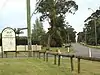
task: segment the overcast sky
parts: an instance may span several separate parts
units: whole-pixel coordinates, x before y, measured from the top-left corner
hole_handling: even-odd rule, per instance
[[[18,28],[27,27],[26,22],[26,0],[0,0],[0,32],[6,27]],[[84,20],[89,16],[90,16],[93,11],[92,10],[88,10],[88,8],[92,8],[94,11],[99,8],[100,4],[100,0],[75,0],[79,7],[77,13],[76,11],[75,15],[70,14],[66,14],[66,21],[68,21],[71,26],[72,24],[72,26],[75,30],[75,31],[79,32],[83,30],[82,29],[84,26]],[[36,0],[31,0],[31,12],[33,12],[35,8],[35,6]],[[40,16],[38,15],[33,15],[32,20],[32,24],[33,24],[37,16],[38,17]],[[44,26],[44,28],[47,32],[47,29],[49,26],[45,21]]]

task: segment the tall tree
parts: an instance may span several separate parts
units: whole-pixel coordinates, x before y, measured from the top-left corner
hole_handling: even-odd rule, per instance
[[[82,34],[83,32],[84,37],[82,38],[87,44],[94,45],[100,44],[100,36],[99,38],[100,34],[100,9],[98,9],[90,15],[85,21],[85,25],[84,23],[85,29],[84,27]],[[97,43],[96,41],[97,38]],[[80,34],[80,36],[81,36],[81,35]]]
[[[34,25],[33,24],[32,34],[32,38],[33,42],[37,44],[41,44],[43,41],[43,39],[42,39],[45,34],[45,30],[43,29],[43,25],[37,18]]]
[[[82,32],[80,32],[76,35],[78,35],[77,42],[83,42],[84,40],[84,33]]]
[[[100,42],[100,37],[99,39],[100,32],[99,28],[100,30],[100,8],[98,11],[98,9],[90,15],[85,21],[86,22],[88,22],[84,24],[86,32],[87,39],[85,40],[87,40],[87,44],[96,45],[96,38],[97,40],[98,45]]]
[[[64,24],[65,20],[64,22],[65,16],[65,15],[68,11],[68,13],[73,13],[73,15],[78,8],[78,4],[77,6],[76,3],[74,1],[70,0],[69,1],[67,0],[40,0],[37,2],[36,13],[41,13],[42,15],[40,17],[41,22],[42,21],[46,19],[50,20],[49,21],[49,23],[51,27],[49,29],[48,33],[49,33],[48,37],[48,41],[49,43],[47,44],[50,44],[50,39],[56,38],[56,40],[58,36],[59,38],[59,40],[63,41],[62,38],[61,31],[62,33],[64,28]]]
[[[76,38],[75,40],[76,36],[76,30],[75,32],[74,27],[73,29],[71,25],[67,25],[66,29],[67,35],[67,41],[68,43],[72,42],[76,42]]]

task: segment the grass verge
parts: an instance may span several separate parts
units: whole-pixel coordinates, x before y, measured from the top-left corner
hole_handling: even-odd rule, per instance
[[[78,60],[74,59],[74,64],[75,68],[74,66],[74,70],[72,73],[70,70],[70,60],[67,58],[65,58],[61,59],[61,66],[58,67],[57,65],[53,65],[53,58],[49,58],[49,61],[47,63],[41,59],[33,58],[12,58],[14,59],[10,58],[3,58],[5,59],[0,59],[0,75],[96,75],[100,75],[100,63],[98,62],[86,61],[82,60],[81,63],[81,73],[79,74],[77,72],[77,61]]]
[[[50,47],[50,50],[53,52],[57,52],[55,51],[59,49],[60,51],[64,53],[68,53],[68,48],[62,47]],[[70,52],[72,52],[70,53],[74,52],[72,48],[70,46],[69,51]],[[46,50],[46,47],[44,47],[43,50]]]
[[[80,43],[81,45],[86,46],[90,48],[100,49],[100,46],[98,46],[88,45],[84,43]]]

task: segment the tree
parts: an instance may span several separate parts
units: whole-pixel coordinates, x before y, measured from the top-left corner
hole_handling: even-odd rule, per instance
[[[43,29],[43,25],[37,18],[34,25],[33,24],[32,35],[32,40],[34,44],[42,44],[44,42],[43,37],[45,34],[45,30]]]
[[[96,45],[95,39],[96,41],[96,36],[94,34],[98,35],[97,36],[97,42],[99,45],[100,41],[100,37],[99,39],[100,32],[99,28],[100,30],[100,8],[99,10],[97,9],[96,11],[91,14],[92,15],[88,17],[85,21],[86,22],[88,22],[84,24],[86,32],[87,40],[86,38],[87,44]]]
[[[100,44],[100,36],[99,38],[100,34],[100,8],[98,11],[98,9],[90,15],[84,22],[85,22],[84,26],[86,27],[84,28],[82,34],[83,32],[83,35],[79,35],[79,38],[81,36],[83,41],[87,43],[87,44],[94,45]],[[97,38],[97,43],[96,41]],[[84,38],[83,36],[84,34]]]
[[[20,34],[24,33],[18,28],[16,28],[18,29],[14,28],[15,34],[16,34],[18,35],[15,35],[19,37],[19,33]]]
[[[14,30],[16,38],[16,44],[19,45],[20,45],[20,39],[19,35],[23,33],[19,28],[14,28]]]
[[[74,31],[74,27],[73,29],[71,25],[69,25],[66,27],[67,35],[67,43],[74,42],[76,42],[76,38],[75,40],[76,36],[76,31]]]
[[[65,20],[65,15],[68,11],[68,13],[73,13],[73,15],[78,8],[78,4],[77,6],[76,3],[74,1],[70,0],[69,1],[65,0],[40,0],[37,2],[36,13],[41,13],[42,15],[40,17],[41,22],[42,21],[46,19],[50,20],[49,21],[49,23],[51,27],[49,28],[48,35],[49,33],[48,38],[48,46],[50,43],[50,39],[52,39],[56,41],[56,38],[57,40],[59,36],[59,40],[63,42],[59,42],[60,43],[64,42],[63,41],[62,37],[63,37],[61,34],[61,32],[65,32],[63,31],[64,29],[64,25],[65,27],[64,21],[65,23],[64,18]]]
[[[80,32],[76,35],[78,35],[77,42],[83,42],[84,40],[84,33],[82,32]]]

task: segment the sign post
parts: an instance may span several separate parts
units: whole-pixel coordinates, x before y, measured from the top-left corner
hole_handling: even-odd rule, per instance
[[[2,35],[2,58],[3,56],[3,52],[6,51],[15,51],[16,49],[16,42],[15,33],[13,29],[9,27],[8,27],[4,29],[3,28]]]

